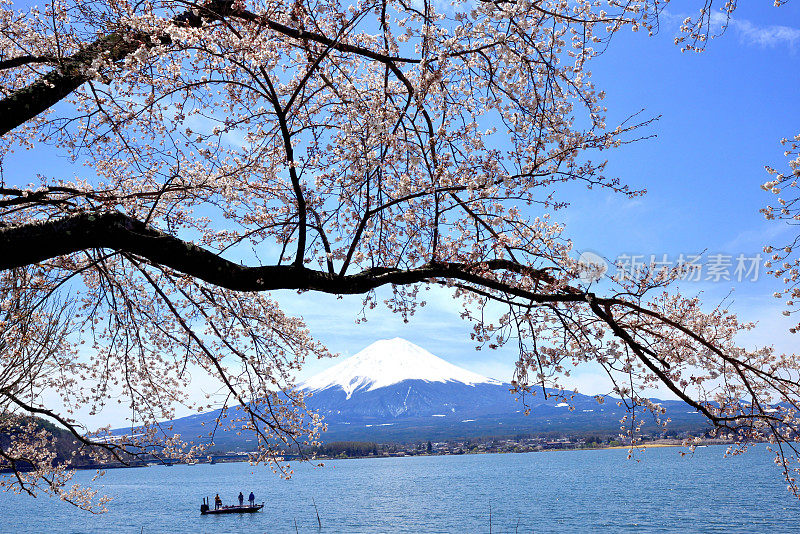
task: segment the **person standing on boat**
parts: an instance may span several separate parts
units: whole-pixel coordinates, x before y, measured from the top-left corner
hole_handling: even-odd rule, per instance
[[[254,506],[255,502],[255,497],[253,492],[251,491],[250,495],[249,496],[249,500],[250,506]]]
[[[222,502],[220,497],[218,493],[217,493],[215,497],[215,509],[218,509],[222,506]]]
[[[243,506],[244,498],[243,494],[240,490],[240,492],[238,496],[239,506]]]

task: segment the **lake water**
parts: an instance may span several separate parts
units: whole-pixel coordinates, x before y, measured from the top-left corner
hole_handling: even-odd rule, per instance
[[[0,532],[83,533],[290,533],[489,532],[490,508],[492,533],[601,532],[800,532],[800,502],[788,493],[771,455],[762,449],[734,458],[723,458],[724,447],[699,448],[692,456],[680,457],[678,448],[651,449],[640,455],[640,462],[626,460],[626,450],[564,451],[534,453],[370,459],[328,461],[322,469],[300,464],[289,481],[278,479],[270,470],[241,463],[109,470],[101,480],[105,492],[114,497],[108,513],[95,517],[52,499],[1,494]],[[219,492],[225,504],[232,504],[239,492],[255,492],[257,502],[266,501],[263,512],[243,515],[199,516],[201,498]],[[78,482],[89,481],[92,471],[77,474]],[[318,530],[313,501],[318,507],[323,529]]]

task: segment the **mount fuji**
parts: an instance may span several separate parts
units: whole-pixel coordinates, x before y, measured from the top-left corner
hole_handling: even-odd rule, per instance
[[[419,418],[458,418],[464,419],[489,412],[505,412],[514,407],[514,398],[509,392],[509,385],[458,367],[401,338],[376,341],[350,358],[304,382],[299,388],[313,394],[309,403],[323,415],[330,429],[338,424],[358,423],[388,426]]]
[[[307,406],[323,415],[327,428],[322,441],[369,440],[381,442],[401,442],[529,434],[552,435],[599,433],[613,435],[619,434],[620,419],[626,412],[612,399],[601,406],[593,396],[553,390],[521,398],[511,392],[511,385],[458,367],[401,338],[375,341],[353,356],[310,378],[299,385],[299,389],[312,395],[307,399]],[[683,402],[654,400],[663,406],[672,420],[669,429],[696,430],[706,427],[704,418]],[[171,421],[173,431],[188,439],[205,433],[201,427],[211,425],[220,414],[218,410]],[[243,434],[230,432],[215,438],[216,446],[232,450],[249,450],[252,441]],[[642,429],[655,429],[655,423],[647,421]]]
[[[316,375],[302,384],[300,389],[316,392],[332,389],[344,392],[348,401],[355,392],[368,392],[397,385],[407,381],[421,381],[425,383],[456,383],[468,386],[481,384],[502,385],[500,381],[485,377],[458,367],[434,355],[422,348],[401,338],[376,341],[355,355]]]
[[[323,416],[328,428],[325,440],[344,439],[398,440],[464,438],[491,435],[574,433],[598,432],[616,434],[625,411],[612,401],[600,406],[594,397],[547,389],[547,399],[540,391],[536,396],[528,395],[523,399],[511,392],[511,385],[458,367],[401,338],[375,342],[353,356],[312,377],[300,385],[300,389],[313,394],[307,403]],[[704,421],[692,408],[680,401],[659,401],[668,411],[673,422],[670,428],[702,428]]]

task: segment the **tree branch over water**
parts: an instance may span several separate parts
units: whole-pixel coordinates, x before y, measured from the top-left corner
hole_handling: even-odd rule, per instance
[[[435,284],[460,301],[477,347],[515,346],[518,356],[512,386],[518,394],[559,387],[572,366],[600,366],[627,410],[625,437],[633,448],[639,442],[642,406],[663,426],[663,410],[645,395],[649,388],[664,386],[742,446],[761,440],[774,441],[792,489],[800,388],[795,356],[737,346],[736,336],[752,328],[722,306],[710,309],[672,289],[682,271],[650,269],[633,278],[595,280],[572,255],[571,244],[549,214],[568,204],[567,185],[580,184],[630,198],[644,194],[605,174],[597,155],[649,135],[654,120],[635,116],[609,127],[602,92],[590,80],[589,65],[622,28],[656,30],[661,5],[633,1],[605,13],[589,2],[559,6],[513,2],[458,3],[443,13],[434,4],[379,1],[349,6],[321,0],[285,2],[56,3],[22,12],[4,11],[0,39],[0,158],[45,144],[81,167],[81,171],[3,178],[0,184],[0,266],[8,324],[25,325],[33,308],[49,312],[70,335],[48,336],[37,373],[13,359],[36,345],[36,335],[17,335],[16,326],[0,331],[0,341],[15,347],[0,356],[17,374],[0,383],[0,399],[11,416],[41,415],[64,426],[97,453],[156,450],[166,458],[185,458],[201,450],[197,442],[185,444],[159,422],[174,418],[176,405],[206,411],[224,397],[226,413],[204,439],[226,430],[251,432],[260,447],[251,459],[290,473],[277,459],[282,450],[316,445],[324,425],[317,414],[309,413],[294,378],[307,357],[330,356],[300,319],[286,315],[270,294],[279,289],[361,295],[365,310],[379,305],[376,290],[392,289],[385,306],[407,319],[423,304],[419,289]],[[75,418],[81,408],[96,413],[119,397],[141,435],[114,440],[86,433]],[[93,495],[62,492],[63,480],[43,466],[35,479],[16,477],[17,488],[44,487],[90,509]],[[684,47],[694,49],[706,41],[710,2],[701,2],[698,23],[685,23]],[[218,397],[199,400],[191,393],[193,373],[216,380]],[[44,391],[60,398],[58,406],[43,406]],[[73,312],[53,316],[61,301]],[[22,290],[14,280],[21,269],[26,273]],[[25,306],[11,305],[24,294]]]

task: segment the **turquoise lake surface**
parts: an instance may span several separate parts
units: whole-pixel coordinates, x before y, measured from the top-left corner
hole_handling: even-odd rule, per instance
[[[281,480],[268,469],[243,463],[109,470],[95,485],[114,498],[106,515],[91,515],[54,500],[0,493],[0,533],[241,533],[487,533],[491,533],[608,532],[714,532],[737,533],[800,532],[800,502],[788,492],[771,454],[761,448],[733,458],[723,458],[725,447],[698,448],[694,454],[681,457],[678,448],[650,449],[638,455],[640,461],[626,460],[627,450],[561,451],[535,453],[366,459],[327,461],[322,469],[297,463],[292,480]],[[233,504],[239,492],[255,492],[257,502],[267,503],[262,513],[202,516],[198,513],[202,498],[219,492],[225,504]],[[94,472],[78,472],[76,482],[89,482]],[[317,507],[323,525],[319,530],[313,502]]]

